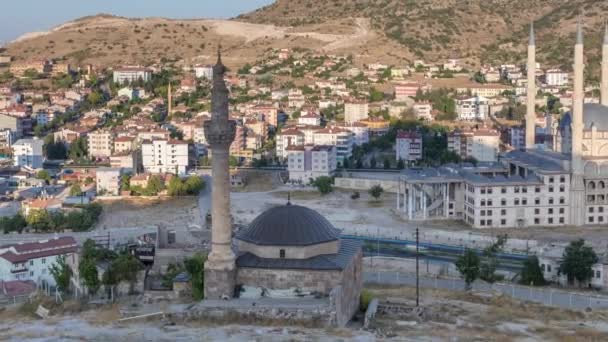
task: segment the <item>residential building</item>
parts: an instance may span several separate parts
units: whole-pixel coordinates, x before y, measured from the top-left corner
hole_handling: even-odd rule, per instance
[[[187,142],[175,140],[157,139],[150,141],[144,141],[142,144],[142,159],[144,171],[151,173],[170,173],[180,175],[185,174],[190,164],[189,161],[189,146]]]
[[[351,132],[345,129],[337,127],[326,127],[328,128],[321,129],[314,132],[313,137],[315,145],[331,145],[336,147],[337,160],[340,165],[352,155],[353,140],[353,136]]]
[[[390,122],[380,117],[371,117],[365,120],[362,120],[359,122],[365,125],[369,128],[369,133],[370,137],[382,136],[389,132],[390,126]]]
[[[360,122],[356,122],[348,124],[347,123],[336,125],[343,129],[351,132],[353,136],[353,145],[360,146],[364,144],[369,143],[370,131],[368,126]]]
[[[289,128],[281,131],[276,137],[276,153],[277,157],[282,158],[288,158],[287,149],[290,146],[300,146],[305,144],[305,140],[304,133],[299,130],[295,128]]]
[[[432,86],[414,82],[402,82],[394,85],[394,97],[395,101],[399,102],[403,102],[407,101],[411,98],[415,97],[419,91],[425,92],[430,90]]]
[[[432,121],[433,120],[432,111],[432,105],[430,102],[426,101],[418,101],[413,105],[413,109],[417,119],[428,121]]]
[[[124,172],[129,173],[136,173],[139,169],[139,155],[138,151],[125,151],[127,152],[117,153],[113,154],[110,158],[110,168],[118,168],[123,169]]]
[[[132,151],[136,149],[136,138],[129,136],[123,136],[115,138],[114,139],[114,153],[119,154]]]
[[[0,113],[0,130],[3,130],[7,129],[11,131],[15,139],[20,139],[23,135],[23,119],[18,117],[13,116],[6,114]]]
[[[413,162],[422,159],[423,143],[422,136],[419,132],[413,131],[406,131],[398,130],[396,137],[396,142],[395,146],[396,150],[396,161],[402,160],[406,162]]]
[[[113,81],[116,83],[122,84],[134,82],[141,80],[145,82],[149,81],[152,76],[152,70],[147,68],[141,67],[136,67],[128,66],[126,67],[118,68],[113,71]]]
[[[3,281],[15,281],[13,280],[25,281],[30,280],[35,282],[39,287],[55,286],[56,282],[50,271],[51,266],[55,265],[58,261],[59,256],[68,259],[72,259],[77,251],[77,243],[73,237],[57,237],[51,239],[43,240],[36,242],[29,242],[7,245],[0,247],[0,278]]]
[[[10,68],[10,73],[17,77],[23,77],[27,70],[35,70],[39,74],[45,74],[51,72],[52,67],[48,60],[34,60],[36,61],[31,61],[15,62],[11,63]]]
[[[546,71],[545,76],[545,83],[549,86],[561,87],[565,86],[569,84],[569,74],[559,69],[551,69]]]
[[[335,146],[313,145],[304,145],[296,146],[295,145],[287,147],[288,157],[288,169],[290,182],[300,182],[306,184],[310,181],[322,176],[331,176],[337,167],[337,155]]]
[[[456,113],[459,120],[464,120],[468,121],[475,120],[479,120],[483,121],[488,117],[489,109],[489,103],[488,99],[480,96],[475,96],[468,98],[458,98],[456,101]]]
[[[146,98],[146,93],[144,89],[127,87],[124,87],[119,90],[117,94],[119,97],[123,96],[128,98],[129,100]]]
[[[502,95],[506,91],[512,91],[515,89],[512,87],[500,84],[487,84],[483,85],[479,85],[464,87],[457,88],[457,94],[469,94],[473,96],[478,96],[487,98],[494,97]]]
[[[196,78],[203,78],[208,80],[212,80],[213,76],[213,66],[211,65],[195,65],[194,68]]]
[[[301,115],[298,119],[298,124],[302,125],[306,125],[319,126],[321,123],[321,116],[318,114],[313,112],[309,112],[304,115]]]
[[[344,103],[344,118],[346,123],[352,123],[357,122],[361,120],[367,119],[369,116],[369,105],[367,101],[362,101],[354,100],[356,101],[351,100]]]
[[[87,141],[88,147],[88,153],[90,157],[95,158],[107,158],[111,156],[113,151],[115,134],[113,132],[106,130],[102,130],[89,133]]]
[[[37,198],[33,199],[29,199],[22,202],[22,206],[23,214],[26,218],[32,211],[46,211],[50,213],[57,212],[61,211],[62,207],[62,200],[55,198]]]
[[[97,195],[101,196],[104,195],[116,196],[120,194],[120,188],[121,178],[123,170],[119,168],[98,168],[96,171],[96,187]]]
[[[17,141],[12,145],[14,165],[19,166],[29,167],[34,169],[38,169],[42,168],[44,159],[43,154],[43,146],[44,142],[41,140],[35,138],[33,139],[21,139]]]
[[[493,162],[497,160],[499,149],[500,137],[500,133],[496,130],[485,128],[481,128],[476,130],[456,130],[448,134],[448,150],[456,153],[463,159],[473,158],[478,161],[483,162]]]
[[[288,95],[288,106],[292,108],[299,108],[305,105],[306,101],[304,96],[301,90],[296,88],[294,89],[290,89]]]

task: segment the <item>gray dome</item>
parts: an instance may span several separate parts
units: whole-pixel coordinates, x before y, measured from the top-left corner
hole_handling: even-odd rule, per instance
[[[272,208],[264,212],[252,221],[248,228],[237,234],[236,238],[240,240],[258,245],[275,246],[308,246],[338,240],[340,235],[338,231],[330,222],[317,212],[305,207],[289,204]]]
[[[608,107],[600,104],[594,104],[588,103],[583,105],[583,119],[584,127],[583,129],[587,130],[591,129],[591,125],[594,124],[597,130],[604,131],[608,131]],[[572,120],[570,111],[564,115],[560,121],[559,129],[563,129],[570,126]]]

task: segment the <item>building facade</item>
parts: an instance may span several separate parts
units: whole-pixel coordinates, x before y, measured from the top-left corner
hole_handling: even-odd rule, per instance
[[[189,146],[187,142],[174,140],[157,139],[150,141],[146,141],[142,143],[142,160],[144,171],[151,173],[171,173],[179,175],[182,175],[186,173],[189,166]]]
[[[475,130],[456,130],[448,134],[448,150],[454,152],[463,159],[468,159],[472,158],[478,161],[492,162],[497,160],[499,151],[500,137],[500,133],[496,130],[484,128],[482,128]]]
[[[38,169],[42,168],[44,160],[43,151],[43,147],[44,143],[42,140],[34,139],[21,139],[16,141],[12,146],[14,165],[17,166],[24,166],[29,167],[34,169]]]
[[[337,167],[337,155],[335,146],[309,145],[291,146],[287,148],[288,156],[288,169],[290,181],[300,182],[306,184],[310,181],[322,176],[331,176]]]
[[[401,130],[397,132],[395,148],[396,148],[396,161],[402,160],[406,162],[413,162],[422,159],[423,143],[422,136],[419,132],[411,131],[401,131]]]

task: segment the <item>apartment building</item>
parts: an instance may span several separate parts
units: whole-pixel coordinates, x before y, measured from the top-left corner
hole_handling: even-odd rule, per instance
[[[186,173],[189,166],[189,146],[187,142],[175,140],[157,139],[150,141],[144,141],[142,144],[142,159],[144,171],[151,173],[171,173],[179,175],[182,175]]]
[[[369,106],[368,102],[364,101],[354,101],[352,100],[344,103],[344,118],[346,123],[348,124],[360,121],[360,120],[367,119],[369,115]]]
[[[497,160],[499,149],[500,137],[500,133],[496,130],[485,128],[481,128],[476,130],[456,130],[448,134],[448,150],[456,153],[463,159],[473,158],[478,161],[483,161],[492,162]]]
[[[408,131],[398,130],[396,137],[396,142],[395,146],[396,150],[396,161],[402,160],[406,162],[411,162],[416,161],[422,159],[423,144],[422,135],[418,132],[412,131]]]
[[[134,82],[141,80],[145,82],[149,81],[152,76],[152,70],[147,68],[141,67],[134,67],[128,66],[124,67],[118,68],[113,71],[113,79],[114,83],[124,84]]]
[[[352,133],[345,129],[337,127],[328,127],[315,131],[313,136],[314,144],[317,145],[328,145],[335,146],[338,164],[342,165],[344,161],[352,155],[353,137]]]
[[[479,96],[472,97],[464,97],[456,99],[456,113],[459,120],[471,121],[472,120],[479,120],[483,121],[488,117],[489,111],[489,101],[487,98]]]
[[[115,196],[120,195],[120,188],[121,178],[123,171],[121,168],[97,168],[96,171],[96,190],[98,195]]]
[[[90,157],[95,158],[107,158],[111,156],[113,151],[115,134],[110,131],[103,130],[89,133],[87,141],[88,147],[88,152]]]
[[[300,146],[305,144],[305,138],[304,133],[299,130],[295,128],[291,128],[281,131],[276,137],[276,151],[277,157],[282,158],[288,158],[287,148],[290,146]]]
[[[15,142],[12,146],[14,165],[16,166],[29,167],[34,169],[38,169],[42,168],[44,160],[43,153],[43,146],[44,142],[41,140],[35,138],[33,139],[21,139]]]
[[[302,145],[298,146],[292,145],[287,148],[288,158],[288,169],[290,181],[308,184],[310,181],[322,176],[331,176],[337,167],[337,155],[335,146],[313,145]]]

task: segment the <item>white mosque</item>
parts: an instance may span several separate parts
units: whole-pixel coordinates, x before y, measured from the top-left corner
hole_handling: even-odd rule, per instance
[[[574,65],[573,105],[571,112],[564,115],[560,121],[549,120],[550,133],[547,142],[547,149],[535,149],[535,98],[537,91],[535,81],[536,67],[534,30],[531,26],[527,62],[528,76],[526,126],[525,131],[526,149],[512,151],[501,155],[499,162],[474,166],[448,165],[439,168],[407,169],[400,177],[397,207],[408,220],[445,219],[459,219],[477,228],[523,227],[538,226],[575,226],[604,225],[608,223],[608,26],[603,41],[601,75],[601,104],[584,104],[584,54],[582,25],[578,22],[575,48]]]

